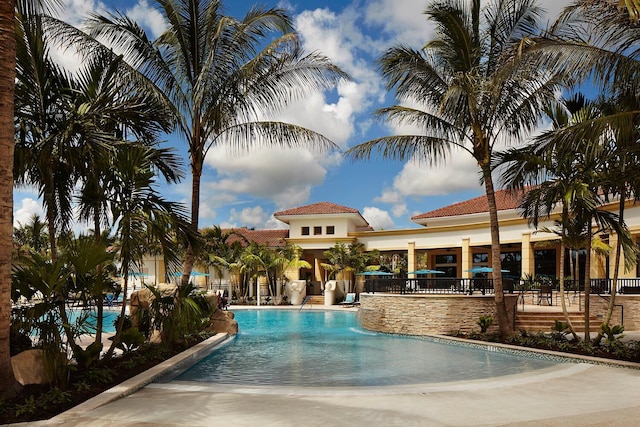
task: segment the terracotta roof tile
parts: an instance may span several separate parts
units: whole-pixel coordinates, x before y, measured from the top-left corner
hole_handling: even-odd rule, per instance
[[[454,204],[412,217],[411,220],[419,220],[423,219],[436,218],[465,215],[488,212],[488,205],[486,195],[482,195],[473,199],[468,200]],[[521,192],[514,192],[507,190],[500,190],[495,192],[496,198],[496,202],[498,211],[516,209],[522,196]]]
[[[243,236],[250,242],[254,242],[260,245],[264,245],[265,244],[270,247],[282,247],[286,245],[285,239],[288,238],[289,233],[289,229],[260,230],[250,229],[242,227],[244,228],[233,228],[234,232]],[[235,235],[231,235],[227,241],[230,244],[236,241],[244,242],[240,236]]]
[[[312,204],[294,208],[274,213],[274,217],[283,216],[308,215],[337,214],[352,213],[359,214],[359,210],[328,202],[320,202]]]

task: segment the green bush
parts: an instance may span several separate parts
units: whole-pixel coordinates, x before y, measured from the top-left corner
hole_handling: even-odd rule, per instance
[[[482,315],[484,316],[480,316],[479,320],[476,323],[480,326],[481,330],[481,333],[486,333],[489,327],[493,325],[494,320],[493,316],[489,315]]]

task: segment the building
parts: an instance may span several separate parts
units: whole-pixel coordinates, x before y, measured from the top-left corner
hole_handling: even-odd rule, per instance
[[[367,251],[376,250],[403,268],[394,268],[404,273],[426,268],[443,271],[443,277],[472,278],[474,269],[490,266],[492,261],[489,219],[486,197],[482,196],[411,217],[419,227],[409,229],[373,230],[357,209],[326,202],[315,203],[274,213],[274,217],[288,225],[288,230],[269,230],[235,229],[248,240],[275,247],[287,244],[296,245],[302,249],[302,257],[311,267],[287,271],[288,279],[303,281],[311,285],[306,292],[321,295],[324,283],[331,278],[322,265],[328,263],[324,252],[340,243],[347,245],[358,243]],[[559,262],[560,258],[558,237],[553,233],[555,215],[541,222],[536,230],[517,211],[519,196],[504,190],[496,192],[500,230],[502,267],[505,271],[504,276],[518,279],[528,276],[558,277],[560,269]],[[609,279],[612,274],[615,257],[593,254],[591,256],[590,270],[592,278]],[[585,252],[567,250],[565,270],[567,277],[573,269],[576,280],[584,276]],[[640,236],[640,208],[629,202],[625,212],[625,220],[634,235]],[[620,278],[637,278],[637,269],[626,271],[621,265]],[[604,235],[600,237],[614,247],[616,242],[616,235]],[[216,283],[215,273],[210,271],[211,278],[199,278],[199,283],[205,280],[209,283]],[[603,208],[615,210],[618,204],[613,203]],[[491,273],[479,274],[491,279]],[[228,280],[228,275],[221,280]]]

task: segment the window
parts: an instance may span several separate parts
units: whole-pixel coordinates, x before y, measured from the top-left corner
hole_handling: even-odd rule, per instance
[[[334,235],[335,233],[335,227],[333,226],[327,226],[326,229],[326,234],[329,235]]]
[[[457,277],[457,256],[454,254],[449,254],[445,255],[436,255],[435,260],[435,264],[436,270],[442,271],[446,273],[441,276],[448,277]]]
[[[537,250],[534,252],[535,266],[535,275],[547,275],[551,277],[556,277],[556,252],[555,248],[550,250]]]
[[[301,231],[301,235],[309,235],[310,233],[310,228],[307,226],[303,227],[302,227]]]
[[[510,271],[506,274],[502,276],[509,276],[519,278],[521,277],[522,256],[520,251],[516,251],[512,252],[505,252],[501,253],[501,265],[502,269]]]
[[[474,253],[473,256],[473,264],[488,264],[488,262],[489,258],[488,253]]]
[[[321,235],[322,233],[322,227],[320,226],[315,226],[314,229],[314,235]]]

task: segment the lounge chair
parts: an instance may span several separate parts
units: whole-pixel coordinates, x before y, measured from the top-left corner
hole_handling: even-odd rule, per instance
[[[356,299],[356,294],[354,293],[347,293],[345,297],[345,300],[339,303],[339,305],[350,306],[352,307],[359,304],[359,303]]]

